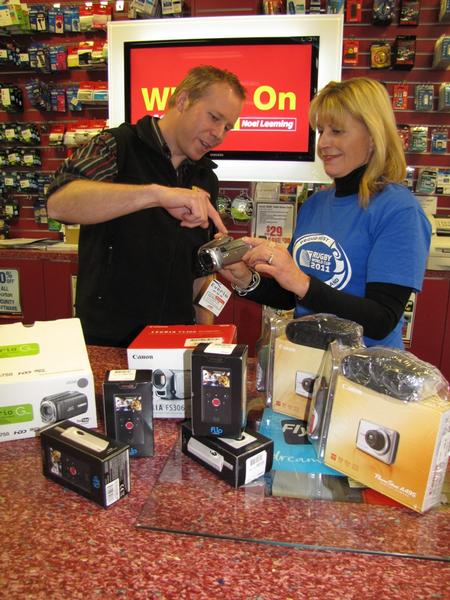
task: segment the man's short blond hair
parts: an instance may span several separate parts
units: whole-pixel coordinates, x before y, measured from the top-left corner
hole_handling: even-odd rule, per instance
[[[246,90],[235,73],[209,65],[201,65],[191,69],[183,80],[179,83],[174,92],[169,99],[168,104],[169,108],[175,106],[178,97],[182,92],[186,92],[190,103],[193,104],[206,94],[211,85],[218,83],[225,83],[229,85],[239,99],[245,100],[246,96]]]

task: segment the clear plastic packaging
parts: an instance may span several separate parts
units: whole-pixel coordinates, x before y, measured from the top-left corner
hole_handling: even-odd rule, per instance
[[[447,381],[436,367],[418,358],[408,351],[377,346],[371,347],[349,348],[333,340],[325,353],[313,389],[312,400],[308,417],[308,438],[313,445],[319,458],[323,459],[325,450],[334,398],[337,377],[341,374],[351,381],[403,402],[419,402],[433,396],[438,396],[445,401],[450,402],[450,389]]]
[[[292,311],[281,311],[264,305],[263,309],[261,337],[256,342],[256,390],[266,392],[266,405],[270,407],[272,403],[273,385],[273,370],[275,339],[284,333],[287,324],[292,318]]]
[[[373,390],[406,402],[419,401],[435,394],[445,399],[449,392],[449,384],[438,369],[434,366],[418,358],[413,354],[405,350],[395,349],[379,346],[369,347],[350,353],[342,359],[341,372],[349,379]]]
[[[288,340],[294,343],[319,348],[326,350],[331,341],[337,340],[342,344],[346,346],[353,347],[364,346],[363,337],[363,327],[353,321],[341,318],[331,314],[323,313],[308,315],[292,320],[286,327],[286,336]]]

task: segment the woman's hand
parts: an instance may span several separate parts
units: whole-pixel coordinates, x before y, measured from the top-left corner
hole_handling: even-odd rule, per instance
[[[251,248],[242,258],[248,268],[256,271],[263,275],[272,277],[285,289],[292,292],[300,298],[304,296],[308,290],[310,278],[299,268],[286,248],[279,244],[259,238],[244,237],[243,241],[248,244]]]
[[[252,280],[253,273],[252,272],[243,261],[239,261],[239,262],[228,265],[220,270],[219,273],[222,277],[231,283],[235,286],[241,289],[247,288]]]

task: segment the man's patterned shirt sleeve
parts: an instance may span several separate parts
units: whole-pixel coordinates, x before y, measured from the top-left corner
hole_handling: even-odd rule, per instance
[[[115,139],[109,132],[103,132],[95,137],[88,143],[76,149],[72,155],[66,159],[55,173],[55,177],[48,189],[47,196],[49,196],[58,189],[70,182],[79,179],[85,179],[108,182],[113,182],[116,178],[118,173],[117,154],[117,144]]]

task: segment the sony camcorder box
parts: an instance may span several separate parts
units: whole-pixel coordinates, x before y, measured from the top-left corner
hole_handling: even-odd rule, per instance
[[[0,441],[6,441],[34,436],[43,427],[59,421],[69,419],[75,423],[90,428],[97,427],[97,417],[93,376],[79,319],[72,318],[41,322],[36,322],[30,326],[19,323],[0,325]]]
[[[81,426],[74,425],[72,421],[65,421],[48,427],[41,432],[41,443],[44,475],[56,482],[86,497],[107,508],[119,500],[130,491],[130,479],[129,448],[127,444],[114,440],[96,432],[92,432]]]
[[[191,357],[192,351],[199,343],[235,343],[237,334],[236,326],[231,324],[215,325],[204,325],[146,326],[127,349],[128,369],[144,369],[153,371],[153,417],[158,418],[182,418],[189,417],[191,413]]]
[[[434,395],[415,401],[404,401],[373,390],[351,380],[340,374],[337,377],[332,404],[324,457],[325,464],[414,510],[422,512],[439,503],[447,466],[450,447],[450,404],[447,398]]]

